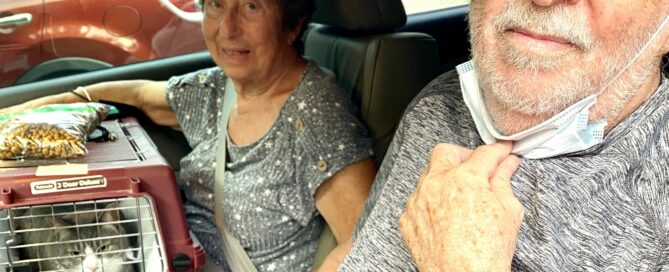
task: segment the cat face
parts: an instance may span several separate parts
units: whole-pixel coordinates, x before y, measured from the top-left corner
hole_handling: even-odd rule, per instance
[[[63,271],[92,272],[102,271],[109,272],[123,272],[130,271],[131,264],[123,264],[127,260],[125,251],[128,247],[128,243],[127,238],[117,238],[101,239],[107,237],[117,237],[123,233],[120,229],[112,225],[104,225],[97,227],[80,227],[77,234],[77,229],[63,229],[57,233],[57,240],[61,244],[50,246],[52,251],[56,251],[55,256],[61,256],[58,263]]]
[[[27,250],[31,258],[45,258],[50,260],[40,262],[33,270],[48,270],[72,272],[134,272],[133,265],[124,263],[134,259],[132,253],[127,251],[131,247],[128,238],[124,237],[125,231],[119,221],[120,215],[117,209],[98,213],[85,213],[74,216],[56,216],[47,218],[45,227],[54,228],[55,230],[44,231],[42,235],[35,235],[31,237],[32,243],[50,243],[35,250]],[[111,204],[104,207],[108,209],[116,208],[116,204]]]

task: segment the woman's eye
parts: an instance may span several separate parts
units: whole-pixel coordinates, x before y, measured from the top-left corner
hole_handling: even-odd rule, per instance
[[[221,15],[223,7],[222,6],[221,2],[217,0],[213,0],[206,2],[204,9],[205,14],[209,17],[212,18],[217,18]]]

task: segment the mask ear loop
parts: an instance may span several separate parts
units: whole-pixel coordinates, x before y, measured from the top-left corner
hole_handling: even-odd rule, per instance
[[[648,41],[638,52],[631,60],[631,61],[626,64],[624,68],[619,71],[613,78],[596,93],[594,95],[595,97],[598,96],[605,90],[625,72],[629,69],[634,62],[649,48],[652,43],[660,34],[662,30],[666,27],[669,22],[669,16],[668,14],[660,24],[657,29],[653,34]]]

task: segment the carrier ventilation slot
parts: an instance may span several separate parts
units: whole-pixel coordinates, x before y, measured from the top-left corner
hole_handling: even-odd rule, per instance
[[[142,150],[141,150],[133,137],[126,127],[123,123],[120,127],[128,140],[139,161],[143,161],[146,160],[146,156],[144,155]]]

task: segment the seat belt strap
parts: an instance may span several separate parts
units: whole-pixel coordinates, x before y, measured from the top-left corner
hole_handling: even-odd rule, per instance
[[[226,164],[227,144],[227,127],[231,109],[236,99],[236,93],[232,81],[228,77],[224,91],[224,99],[221,117],[219,121],[218,140],[215,175],[215,203],[214,207],[215,211],[216,224],[221,234],[222,249],[226,260],[232,271],[249,272],[257,272],[256,268],[253,264],[250,258],[240,243],[227,229],[224,222],[222,212],[223,204],[223,188]]]

